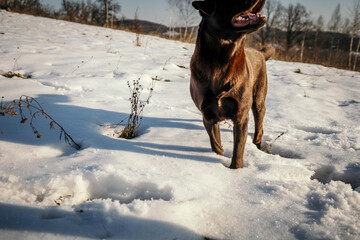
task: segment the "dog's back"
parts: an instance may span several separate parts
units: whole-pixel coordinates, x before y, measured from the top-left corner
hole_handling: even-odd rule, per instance
[[[275,49],[273,47],[269,46],[258,51],[258,50],[251,48],[246,48],[246,55],[248,63],[248,65],[252,72],[254,81],[252,85],[261,84],[257,81],[266,81],[267,79],[266,65],[266,61],[270,59],[274,54],[275,53]]]

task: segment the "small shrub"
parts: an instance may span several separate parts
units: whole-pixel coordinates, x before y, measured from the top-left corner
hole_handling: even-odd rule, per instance
[[[133,83],[131,87],[129,80],[127,83],[131,95],[130,102],[131,112],[127,120],[127,123],[125,127],[121,132],[119,136],[120,138],[131,139],[136,137],[137,135],[137,131],[141,124],[143,111],[146,105],[147,104],[148,104],[153,92],[154,88],[155,81],[153,80],[151,84],[149,95],[145,101],[141,101],[140,98],[141,94],[143,90],[142,86],[140,84],[140,79],[136,79],[138,80],[133,80]]]
[[[302,74],[302,73],[301,69],[296,69],[298,70],[293,71],[298,74]]]

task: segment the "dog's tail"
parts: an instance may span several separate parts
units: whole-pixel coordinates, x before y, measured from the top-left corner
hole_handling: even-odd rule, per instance
[[[265,60],[267,60],[271,58],[275,53],[275,48],[271,46],[267,46],[260,50],[264,56]]]

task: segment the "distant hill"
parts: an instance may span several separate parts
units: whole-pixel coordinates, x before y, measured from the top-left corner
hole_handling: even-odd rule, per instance
[[[150,34],[161,33],[159,34],[165,33],[168,29],[168,27],[164,25],[148,21],[144,20],[139,20],[138,19],[141,32],[145,33],[146,34]],[[135,20],[131,19],[121,19],[123,20],[119,20],[117,23],[118,26],[125,29],[134,30],[135,26]]]
[[[141,33],[145,34],[156,35],[167,35],[169,30],[168,26],[167,26],[149,21],[143,20],[138,20],[139,22],[140,29]],[[116,25],[122,29],[127,29],[131,31],[134,31],[135,27],[135,20],[133,19],[122,19],[117,22]],[[188,30],[188,34],[193,34],[193,37],[196,36],[197,30],[197,26],[193,27],[189,27]],[[174,35],[178,35],[178,33],[184,31],[184,27],[177,27],[174,29],[175,33]]]

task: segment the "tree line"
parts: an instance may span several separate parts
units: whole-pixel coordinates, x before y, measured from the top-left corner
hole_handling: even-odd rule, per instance
[[[253,37],[253,41],[258,42],[258,45],[262,46],[270,44],[275,46],[278,50],[277,57],[285,60],[315,63],[320,63],[327,66],[332,66],[360,71],[359,57],[360,39],[360,0],[353,0],[351,8],[348,15],[344,18],[341,14],[341,6],[339,3],[334,10],[328,23],[326,24],[323,16],[319,15],[316,19],[313,19],[310,12],[301,3],[293,4],[289,4],[287,7],[283,6],[279,0],[268,0],[263,10],[264,14],[268,16],[268,21],[263,29]]]
[[[345,69],[360,71],[360,0],[352,0],[352,5],[346,18],[341,15],[341,4],[337,5],[332,14],[330,20],[326,23],[324,17],[320,15],[315,18],[302,4],[298,3],[285,6],[278,0],[267,0],[263,12],[268,18],[266,25],[259,31],[248,36],[248,45],[257,48],[261,48],[267,45],[272,45],[278,50],[274,59],[289,61],[295,61],[320,64],[327,66],[332,66]],[[123,17],[119,17],[121,6],[114,0],[62,0],[60,10],[54,10],[48,6],[41,4],[40,0],[0,0],[0,9],[65,20],[69,21],[127,30],[134,31],[139,34],[144,32],[142,24],[136,12],[134,20],[127,20]],[[200,20],[198,12],[192,6],[192,0],[164,0],[168,6],[169,20],[167,33],[162,27],[156,34],[160,36],[190,42],[195,42],[197,26]]]
[[[29,14],[33,15],[53,18],[86,24],[90,24],[95,25],[109,27],[118,21],[117,13],[121,11],[121,7],[115,0],[97,0],[93,1],[89,0],[85,1],[83,0],[79,1],[73,0],[62,0],[60,10],[55,10],[49,6],[41,4],[40,0],[0,0],[0,9],[4,9],[10,11]]]
[[[341,6],[339,3],[334,10],[328,23],[325,23],[324,17],[320,15],[314,19],[311,14],[304,5],[298,3],[285,6],[278,0],[267,0],[264,9],[261,11],[267,16],[268,20],[265,26],[259,31],[248,36],[248,45],[257,48],[261,48],[267,45],[273,45],[277,50],[276,59],[281,60],[314,63],[346,69],[360,71],[360,58],[359,54],[360,42],[360,0],[353,0],[351,8],[348,15],[344,18],[341,14]],[[166,0],[169,7],[169,32],[174,32],[174,27],[175,23],[183,26],[180,30],[178,34],[171,34],[172,37],[187,41],[194,42],[196,37],[191,26],[195,25],[199,21],[197,12],[191,6],[192,0]]]

